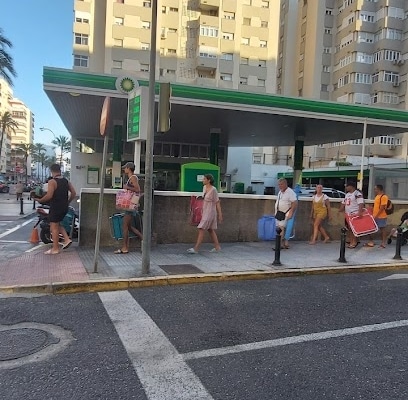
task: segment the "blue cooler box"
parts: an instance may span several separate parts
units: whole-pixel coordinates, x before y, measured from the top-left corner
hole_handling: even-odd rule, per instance
[[[109,217],[111,233],[112,237],[117,240],[123,239],[123,228],[122,230],[123,223],[123,219],[124,213],[117,213]],[[133,226],[141,232],[142,232],[142,217],[140,213],[137,213],[133,221]],[[133,238],[137,236],[131,231],[129,231],[129,238]]]
[[[276,236],[276,221],[274,216],[268,215],[264,215],[263,217],[258,220],[257,227],[258,235],[258,239],[266,241],[270,241],[275,240]]]

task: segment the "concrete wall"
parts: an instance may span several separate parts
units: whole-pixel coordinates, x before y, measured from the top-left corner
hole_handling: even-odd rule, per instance
[[[225,194],[220,194],[224,222],[220,224],[217,232],[220,242],[244,242],[257,241],[257,222],[264,214],[273,214],[276,196]],[[153,241],[159,243],[192,243],[196,240],[197,228],[189,225],[189,206],[191,193],[179,192],[155,192],[153,209]],[[94,246],[95,240],[99,194],[97,189],[85,189],[81,192],[80,213],[80,246]],[[101,246],[111,246],[118,245],[118,241],[112,238],[109,225],[109,216],[117,212],[115,208],[115,196],[116,190],[106,189],[104,196],[104,201],[101,230]],[[311,231],[310,212],[311,198],[300,198],[294,240],[308,241],[310,237]],[[341,201],[334,198],[331,202],[333,210],[333,220],[327,224],[327,230],[333,240],[340,240],[340,230],[343,226],[344,214],[337,212]],[[394,203],[395,211],[388,219],[389,226],[395,226],[399,224],[401,215],[408,210],[408,201]],[[137,240],[131,240],[131,246],[139,245]],[[205,238],[208,242],[208,234]]]

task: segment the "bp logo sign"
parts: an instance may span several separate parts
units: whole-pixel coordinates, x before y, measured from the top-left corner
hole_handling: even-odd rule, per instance
[[[127,94],[132,93],[135,89],[139,87],[138,81],[133,78],[128,76],[121,76],[123,77],[118,77],[116,81],[116,89],[121,92]]]

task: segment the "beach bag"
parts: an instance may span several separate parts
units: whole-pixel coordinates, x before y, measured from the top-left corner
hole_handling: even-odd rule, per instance
[[[119,190],[116,194],[116,209],[121,210],[135,210],[138,208],[139,200],[139,195],[131,191],[121,189],[123,190]]]
[[[204,200],[202,196],[191,196],[190,203],[190,224],[194,226],[198,226],[201,221],[202,217],[203,207]]]

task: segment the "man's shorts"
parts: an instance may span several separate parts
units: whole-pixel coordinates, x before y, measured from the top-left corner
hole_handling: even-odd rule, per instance
[[[281,228],[286,228],[287,222],[287,220],[285,219],[280,221],[278,220],[276,220],[276,226],[280,227]]]

